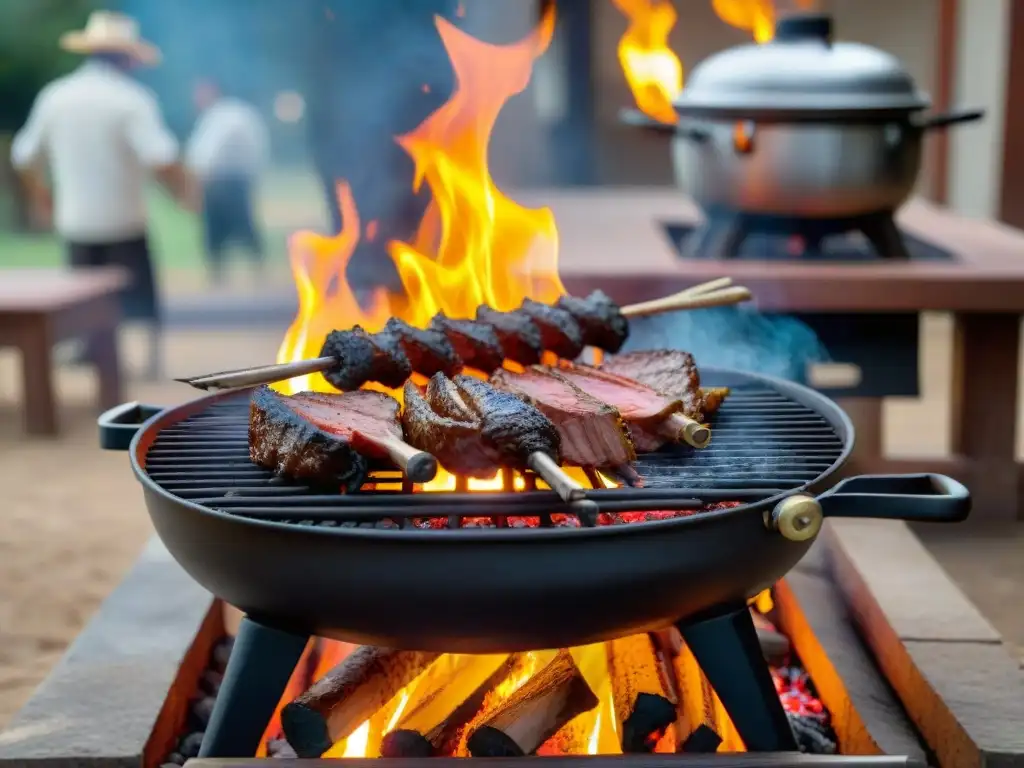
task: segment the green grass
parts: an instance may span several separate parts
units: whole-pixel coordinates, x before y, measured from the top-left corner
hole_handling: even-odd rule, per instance
[[[155,261],[160,269],[176,270],[199,270],[204,268],[200,217],[182,209],[162,190],[155,188],[148,193],[150,217],[150,242]],[[0,267],[52,267],[64,265],[66,261],[64,245],[56,235],[50,233],[36,234],[24,234],[0,229]],[[284,258],[287,232],[270,230],[266,233],[268,254],[271,259]]]

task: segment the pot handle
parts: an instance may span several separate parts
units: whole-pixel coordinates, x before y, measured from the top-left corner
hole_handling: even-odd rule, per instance
[[[986,111],[982,109],[968,109],[966,110],[956,110],[912,119],[912,125],[921,130],[929,130],[945,128],[959,123],[972,122],[982,119]]]
[[[134,437],[144,423],[164,410],[160,407],[133,402],[129,402],[114,407],[101,414],[97,421],[99,432],[99,441],[101,449],[110,450],[127,451]]]
[[[968,489],[958,481],[943,475],[929,473],[900,475],[864,475],[845,479],[818,497],[824,516],[892,519],[919,522],[935,522],[950,523],[961,522],[968,517],[971,507],[971,498]]]
[[[707,141],[710,137],[710,133],[704,130],[690,126],[682,126],[677,123],[666,123],[653,119],[637,109],[621,109],[619,115],[620,122],[630,127],[635,127],[662,133],[667,133],[685,137],[698,142]]]

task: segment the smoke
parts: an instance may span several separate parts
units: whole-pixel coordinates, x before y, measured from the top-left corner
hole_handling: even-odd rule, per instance
[[[739,369],[805,383],[808,364],[829,362],[828,353],[811,328],[794,317],[761,314],[757,310],[743,306],[704,309],[633,319],[626,351],[659,348],[681,349],[691,352],[699,365]]]

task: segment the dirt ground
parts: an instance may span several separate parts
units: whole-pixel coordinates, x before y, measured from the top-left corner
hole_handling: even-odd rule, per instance
[[[18,709],[133,561],[152,530],[125,454],[102,452],[97,448],[91,372],[65,368],[60,375],[65,433],[59,440],[26,440],[21,433],[16,362],[12,355],[0,350],[0,727]],[[1024,537],[1011,533],[974,543],[953,537],[930,544],[972,598],[1024,656],[1024,615],[1018,610],[1024,585]],[[931,318],[927,326],[924,380],[929,387],[921,401],[887,402],[887,444],[891,452],[942,454],[949,438],[939,416],[948,400],[942,372],[948,363],[949,324],[941,318]],[[171,333],[166,352],[168,376],[184,375],[271,360],[281,336],[277,333]],[[192,397],[192,391],[175,383],[146,384],[131,382],[129,398],[164,406]],[[140,338],[127,333],[124,346],[130,363],[143,360]]]

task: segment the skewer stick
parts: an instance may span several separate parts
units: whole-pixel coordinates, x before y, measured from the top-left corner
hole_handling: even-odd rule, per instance
[[[545,481],[554,492],[567,504],[584,500],[585,496],[585,490],[583,486],[563,471],[561,467],[548,455],[540,451],[530,454],[527,463],[530,468]]]
[[[262,385],[310,374],[326,372],[339,363],[335,358],[328,356],[287,363],[254,367],[187,378],[179,378],[174,380],[202,390],[228,390]],[[724,277],[695,286],[667,297],[622,307],[620,312],[628,318],[645,316],[667,312],[729,305],[743,302],[752,298],[750,291],[740,286],[731,286],[732,278]]]
[[[373,449],[386,455],[394,464],[400,468],[408,479],[415,483],[425,483],[435,479],[438,469],[438,462],[433,455],[415,448],[402,440],[391,435],[374,435],[358,432],[358,441],[365,443]]]
[[[711,439],[711,430],[699,422],[689,417],[679,413],[674,413],[659,425],[657,431],[662,435],[673,440],[681,439],[693,448],[703,449],[708,445]]]

